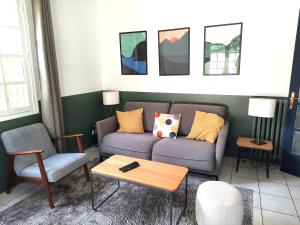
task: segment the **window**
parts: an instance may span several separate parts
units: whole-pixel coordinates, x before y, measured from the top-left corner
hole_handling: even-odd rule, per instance
[[[23,3],[29,4],[32,1],[21,0],[0,0],[0,121],[7,120],[38,113],[38,105],[37,101],[35,79],[36,75],[35,56],[33,49],[34,45],[32,27],[32,15],[29,13],[28,6]]]

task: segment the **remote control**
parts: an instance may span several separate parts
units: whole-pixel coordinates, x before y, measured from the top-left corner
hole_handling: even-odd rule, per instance
[[[131,163],[120,168],[118,169],[121,170],[122,172],[126,172],[137,167],[139,167],[139,163],[135,161],[136,162]]]

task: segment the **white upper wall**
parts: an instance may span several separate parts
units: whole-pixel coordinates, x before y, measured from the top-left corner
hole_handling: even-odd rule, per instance
[[[300,8],[299,0],[284,1],[258,0],[247,1],[233,0],[217,0],[203,1],[187,0],[183,1],[177,0],[150,1],[142,0],[51,0],[51,6],[61,91],[62,96],[66,96],[108,89],[114,89],[124,91],[164,92],[236,95],[287,96],[288,94],[299,8]],[[235,22],[243,22],[243,33],[241,63],[241,74],[237,76],[203,76],[203,56],[204,26]],[[190,27],[190,76],[159,76],[158,53],[158,30],[175,28]],[[135,31],[147,30],[148,48],[148,76],[131,76],[121,75],[119,36],[119,32]]]
[[[100,91],[102,86],[100,70],[101,66],[101,61],[99,55],[99,31],[100,29],[98,21],[99,8],[98,7],[98,0],[50,0],[51,7],[55,42],[58,68],[61,91],[61,96],[66,96],[96,91]]]
[[[189,0],[182,1],[176,0],[151,1],[147,0],[99,0],[98,13],[99,27],[93,32],[98,34],[100,41],[100,59],[92,61],[96,63],[101,62],[102,88],[126,91],[165,92],[182,93],[217,94],[236,95],[287,96],[288,94],[297,24],[299,10],[300,6],[299,1],[270,1],[252,0],[252,1],[228,0],[224,1],[220,0],[201,1]],[[203,56],[204,26],[228,23],[243,22],[243,34],[241,60],[241,73],[237,76],[203,76]],[[191,76],[169,76],[163,77],[159,76],[158,53],[158,30],[175,28],[190,27],[190,66]],[[148,48],[148,76],[121,76],[119,36],[119,32],[135,31],[147,30]],[[76,14],[75,21],[83,25]],[[91,68],[95,66],[91,61]],[[56,0],[57,4],[62,0]]]

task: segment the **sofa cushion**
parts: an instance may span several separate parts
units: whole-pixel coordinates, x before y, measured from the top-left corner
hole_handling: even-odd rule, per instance
[[[143,122],[143,108],[139,109],[124,112],[118,111],[116,111],[117,118],[119,125],[119,130],[117,131],[128,133],[144,133]]]
[[[59,154],[53,155],[43,160],[44,165],[47,175],[49,182],[55,182],[67,175],[71,173],[73,171],[82,166],[88,162],[88,158],[86,154],[84,153],[63,153]],[[37,162],[34,164],[27,167],[21,172],[20,176],[33,177],[41,177],[40,170]]]
[[[158,137],[166,137],[174,139],[176,139],[179,126],[180,122],[180,119],[181,115],[179,114],[169,114],[159,113],[155,113],[155,119],[153,131],[153,135],[157,136]]]
[[[221,129],[224,125],[224,119],[218,115],[213,113],[209,113],[197,111],[196,112],[195,116],[191,130],[187,137],[187,138],[192,139],[210,142],[211,143],[215,143],[215,141],[218,136]]]
[[[196,170],[207,171],[211,172],[214,170],[215,154],[215,145],[207,142],[191,140],[181,136],[176,139],[163,139],[155,143],[153,147],[152,156],[152,160],[155,161],[173,164],[184,166]]]
[[[175,114],[181,114],[181,119],[178,134],[181,135],[188,135],[191,129],[194,117],[195,117],[195,111],[200,111],[205,112],[214,113],[220,116],[225,120],[226,120],[227,116],[227,110],[226,106],[218,105],[214,105],[194,104],[181,104],[177,103],[171,105],[170,112],[168,113]]]
[[[157,142],[160,138],[156,137],[150,133],[149,132],[142,134],[133,134],[117,132],[113,132],[115,133],[111,133],[104,136],[103,139],[101,147],[101,153],[110,154],[118,154],[123,155],[132,156],[145,159],[151,159],[151,156],[152,148],[155,142]]]
[[[170,103],[164,102],[126,102],[124,106],[124,111],[130,111],[136,109],[143,108],[144,110],[143,118],[144,130],[150,132],[154,131],[153,130],[154,122],[154,116],[155,112],[165,113],[169,113]]]

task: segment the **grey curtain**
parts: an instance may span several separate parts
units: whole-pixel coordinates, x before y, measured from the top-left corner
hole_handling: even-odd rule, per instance
[[[47,128],[49,132],[52,137],[64,135],[64,128],[62,107],[58,74],[53,31],[50,4],[49,0],[32,0],[32,4],[34,20],[35,32],[37,49],[39,69],[41,86],[41,108],[42,120],[44,124]],[[62,152],[64,144],[61,141],[57,146],[58,151]]]

